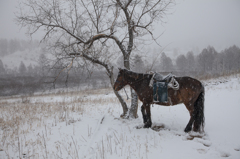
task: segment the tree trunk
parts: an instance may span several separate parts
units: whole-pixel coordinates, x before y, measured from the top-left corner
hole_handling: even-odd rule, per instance
[[[113,73],[113,69],[111,69],[110,73],[109,71],[109,76],[111,84],[112,87],[114,92],[121,104],[123,109],[123,112],[120,117],[125,118],[127,118],[128,114],[128,108],[126,103],[123,99],[121,95],[116,91],[114,89],[114,81],[115,83]]]
[[[135,91],[131,88],[130,87],[131,97],[131,107],[130,107],[128,116],[131,118],[136,118],[138,117],[137,113],[138,107],[138,97]],[[124,59],[124,67],[129,70],[130,70],[130,68],[129,55],[127,54],[125,54]]]
[[[131,106],[129,110],[129,117],[132,118],[138,118],[137,109],[138,111],[138,97],[135,91],[131,88]]]

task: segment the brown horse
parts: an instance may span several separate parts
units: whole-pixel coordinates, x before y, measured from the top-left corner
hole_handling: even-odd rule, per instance
[[[140,101],[144,104],[141,106],[141,110],[143,118],[144,128],[148,128],[152,126],[150,106],[152,104],[157,104],[165,106],[176,105],[182,103],[184,103],[190,114],[190,119],[184,131],[188,132],[192,130],[192,124],[193,126],[193,131],[200,132],[204,132],[204,87],[202,83],[196,79],[189,77],[174,77],[179,84],[179,89],[175,90],[171,88],[168,88],[168,102],[164,103],[157,102],[153,102],[153,88],[149,86],[150,81],[153,75],[151,74],[141,74],[126,70],[127,69],[119,69],[119,73],[113,88],[117,91],[121,90],[124,86],[128,85],[135,90],[137,94]]]

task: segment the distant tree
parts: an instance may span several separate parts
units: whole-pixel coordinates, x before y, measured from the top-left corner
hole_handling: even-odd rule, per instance
[[[141,56],[140,57],[137,53],[134,57],[133,62],[133,70],[139,73],[144,73],[145,71],[145,66]]]
[[[36,76],[40,76],[41,68],[39,66],[35,65],[33,68],[33,75]]]
[[[46,54],[41,53],[43,54],[40,54],[38,61],[39,66],[40,70],[40,76],[45,76],[48,68],[48,64],[49,64],[48,60],[45,55]]]
[[[0,75],[5,74],[6,73],[2,60],[0,58]]]
[[[212,72],[215,74],[222,74],[224,69],[224,57],[222,53],[218,53],[215,57],[213,61],[212,68]]]
[[[198,67],[198,71],[203,72],[205,72],[207,69],[206,70],[207,66],[206,62],[208,57],[207,56],[208,53],[206,48],[204,48],[201,53],[197,56],[198,65],[197,69]]]
[[[186,56],[187,62],[187,71],[193,72],[194,71],[195,71],[196,64],[194,56],[192,51],[191,51],[189,52],[188,52]]]
[[[176,60],[177,71],[178,70],[183,72],[187,72],[188,70],[188,62],[185,56],[186,55],[179,55]]]
[[[173,60],[169,57],[167,57],[166,62],[167,60],[167,65],[166,72],[173,72],[174,71],[174,67],[172,61]]]
[[[208,52],[207,65],[207,69],[208,71],[212,71],[213,67],[213,62],[218,53],[217,52],[214,47],[210,46],[207,47]]]
[[[230,71],[234,71],[239,69],[240,65],[240,49],[236,46],[235,45],[230,47],[229,48],[224,50],[223,55],[224,53],[224,66],[225,70]]]
[[[27,68],[27,72],[29,76],[34,76],[34,70],[32,66],[32,64],[30,64]]]
[[[170,57],[166,56],[167,55],[163,52],[161,55],[160,62],[160,69],[159,67],[160,71],[161,72],[172,72],[174,69],[172,61]]]
[[[240,48],[235,45],[229,48],[233,48],[232,49],[234,53],[234,69],[240,71]]]
[[[27,71],[25,64],[21,61],[19,68],[19,71],[20,75],[26,75]]]
[[[8,40],[6,39],[0,39],[0,56],[4,56],[8,54]]]
[[[19,74],[19,70],[17,66],[14,66],[14,68],[9,68],[6,66],[5,65],[6,72],[7,74],[14,77],[14,76],[18,76]]]
[[[213,64],[215,56],[217,56],[217,52],[216,51],[213,47],[209,46],[208,48],[203,49],[201,53],[199,54],[197,58],[198,62],[198,65],[199,71],[204,72],[212,72],[213,68]]]

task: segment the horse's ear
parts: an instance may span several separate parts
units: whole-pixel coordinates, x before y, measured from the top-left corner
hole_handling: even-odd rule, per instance
[[[120,72],[121,71],[124,69],[118,68]]]

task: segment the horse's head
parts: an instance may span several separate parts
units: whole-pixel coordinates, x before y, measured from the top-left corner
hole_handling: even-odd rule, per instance
[[[123,87],[127,85],[127,82],[125,78],[124,79],[127,70],[123,69],[120,69],[119,67],[119,71],[118,76],[114,84],[114,90],[117,91],[121,90]]]

